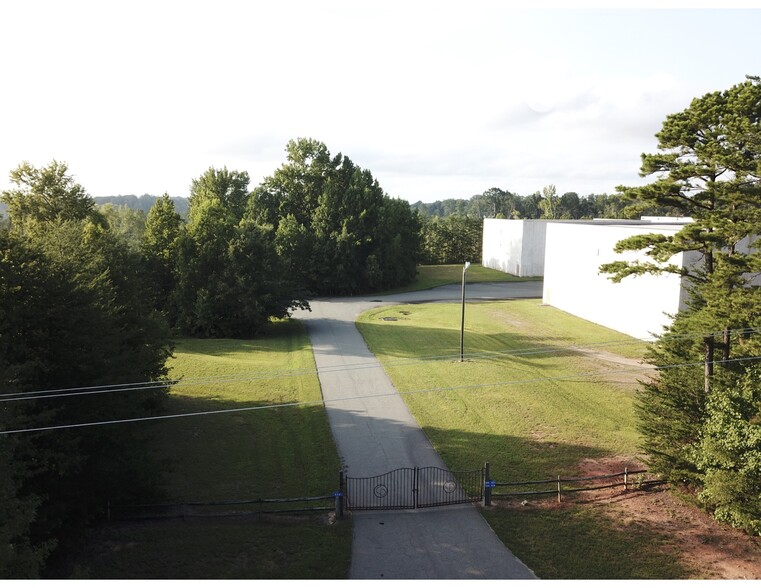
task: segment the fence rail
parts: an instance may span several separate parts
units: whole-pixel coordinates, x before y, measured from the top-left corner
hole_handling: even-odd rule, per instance
[[[557,495],[558,502],[562,501],[562,494],[577,493],[622,487],[626,490],[633,486],[640,487],[653,486],[666,483],[662,480],[631,480],[630,476],[649,473],[647,469],[631,470],[626,469],[624,471],[612,474],[592,476],[565,478],[558,476],[556,478],[536,481],[526,481],[504,482],[491,481],[485,499],[485,504],[489,504],[491,498],[503,498],[548,495]],[[554,485],[553,489],[499,492],[498,488],[526,486],[545,486],[550,484]],[[608,480],[621,478],[620,482],[600,485],[591,485],[576,486],[575,484],[603,480]],[[574,484],[573,486],[563,486],[563,484]]]
[[[134,519],[173,518],[223,516],[238,516],[244,514],[285,514],[289,513],[329,511],[335,510],[335,494],[322,496],[290,498],[263,498],[223,501],[142,504],[130,505],[108,505],[108,519],[129,520]],[[293,508],[276,507],[275,505],[297,504],[304,505]],[[330,505],[316,506],[304,506],[316,502],[326,502]],[[248,507],[231,511],[229,507]]]
[[[141,504],[133,505],[108,505],[107,518],[123,520],[166,518],[209,517],[272,514],[303,513],[326,511],[335,511],[338,517],[343,516],[344,507],[352,508],[352,503],[345,504],[345,479],[342,471],[339,477],[339,490],[328,495],[309,497],[285,498],[261,498],[221,501]],[[667,483],[657,479],[633,479],[629,477],[649,473],[644,469],[624,471],[612,474],[582,477],[556,478],[534,481],[521,481],[499,482],[490,478],[490,464],[486,463],[481,477],[483,488],[483,505],[490,506],[492,498],[509,498],[531,496],[556,495],[558,502],[562,501],[563,494],[567,494],[623,487],[626,491],[631,487],[648,487]],[[546,486],[552,484],[553,489],[533,489],[518,491],[499,491],[500,487],[506,489],[531,486]],[[617,479],[621,480],[614,483],[591,485],[578,485],[587,482]],[[316,503],[325,503],[318,506],[312,506]],[[452,483],[452,487],[456,488],[457,484]]]

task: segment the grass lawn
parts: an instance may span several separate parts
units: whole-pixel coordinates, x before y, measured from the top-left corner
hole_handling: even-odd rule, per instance
[[[633,410],[636,377],[623,371],[633,367],[610,362],[611,358],[585,352],[581,348],[610,351],[628,358],[641,358],[645,344],[541,304],[539,300],[521,300],[504,302],[472,303],[466,308],[465,362],[459,362],[460,304],[431,304],[384,307],[361,315],[356,323],[372,351],[376,354],[439,453],[451,469],[470,470],[490,461],[493,478],[500,482],[533,480],[579,475],[582,460],[637,456],[639,439]],[[683,577],[684,571],[658,548],[661,539],[645,529],[617,529],[600,509],[569,504],[560,509],[518,509],[501,507],[483,510],[484,515],[507,546],[542,578],[658,578]],[[443,358],[411,363],[403,360],[435,356]]]
[[[381,293],[379,294],[388,294],[424,290],[452,283],[461,283],[462,277],[463,265],[455,264],[451,265],[418,265],[416,278],[410,285]],[[467,273],[467,283],[488,282],[528,281],[541,280],[541,278],[522,278],[499,271],[484,267],[480,264],[471,264]]]
[[[240,518],[177,519],[109,524],[97,530],[79,568],[81,576],[96,578],[346,578],[350,559],[351,527],[347,520],[329,526],[327,513],[317,515],[244,516]],[[154,439],[160,457],[167,460],[166,502],[218,501],[260,498],[282,498],[327,495],[337,489],[339,461],[324,410],[319,404],[191,417],[141,424]],[[321,400],[309,338],[296,320],[273,323],[267,336],[256,340],[179,340],[171,364],[171,377],[183,376],[183,383],[173,388],[167,404],[167,413],[176,414]],[[293,378],[294,371],[305,374]]]

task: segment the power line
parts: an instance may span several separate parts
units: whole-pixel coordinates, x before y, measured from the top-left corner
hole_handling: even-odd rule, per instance
[[[212,385],[216,384],[300,376],[318,374],[317,368],[304,368],[299,370],[290,370],[267,372],[256,372],[237,375],[226,375],[204,378],[180,379],[123,384],[46,390],[0,394],[0,402],[70,397],[96,394],[160,389],[169,386],[179,387],[184,386]],[[467,355],[470,359],[509,356],[518,356],[559,353],[568,350],[580,350],[602,346],[638,345],[639,341],[615,340],[587,346],[543,347],[509,350],[487,351]],[[460,355],[449,354],[416,357],[390,361],[379,365],[376,360],[348,365],[332,366],[321,369],[321,373],[328,373],[385,367],[394,367],[431,361],[457,359]]]
[[[155,416],[71,424],[22,429],[4,431],[0,431],[0,436],[21,433],[41,432],[108,425],[171,419],[271,409],[320,405],[329,405],[344,402],[388,397],[398,395],[402,396],[426,393],[454,391],[541,382],[566,381],[605,375],[621,373],[630,373],[653,369],[658,370],[674,369],[681,367],[691,367],[704,365],[703,361],[659,366],[645,366],[635,369],[607,370],[550,378],[542,377],[503,381],[483,384],[469,384],[458,386],[439,387],[398,392],[350,397],[328,400],[302,401],[296,402],[198,412]],[[746,361],[752,361],[761,360],[761,356],[755,356],[711,362],[716,365]]]
[[[0,402],[23,400],[60,398],[109,393],[152,390],[170,387],[209,385],[286,377],[295,377],[318,374],[315,368],[303,368],[299,370],[291,370],[267,372],[253,372],[257,375],[242,374],[238,375],[225,375],[206,378],[179,379],[83,387],[54,389],[0,394]],[[575,345],[559,347],[553,346],[507,350],[486,351],[467,355],[471,359],[510,356],[538,355],[542,354],[549,355],[572,351],[640,344],[643,340],[633,340],[628,338],[608,341],[584,346]],[[460,355],[448,354],[407,358],[383,363],[382,367],[395,367],[429,361],[457,359]],[[377,363],[373,362],[323,368],[322,373],[378,368]],[[699,338],[722,335],[723,331],[700,333],[689,333],[677,335],[667,334],[662,337],[681,338]],[[757,333],[760,329],[747,328],[732,331],[741,334]]]

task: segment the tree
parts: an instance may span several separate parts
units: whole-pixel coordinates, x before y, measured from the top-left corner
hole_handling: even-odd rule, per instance
[[[669,329],[650,348],[649,359],[660,365],[683,366],[661,371],[656,379],[643,388],[638,408],[645,447],[655,468],[674,481],[701,487],[708,480],[706,471],[708,446],[700,442],[708,434],[715,436],[722,419],[710,416],[727,392],[745,381],[757,343],[761,324],[761,293],[756,278],[761,270],[761,257],[757,238],[761,224],[761,83],[754,77],[725,91],[714,92],[694,100],[685,111],[668,116],[657,136],[660,152],[642,156],[642,176],[655,175],[657,179],[644,187],[619,188],[627,198],[646,206],[666,207],[694,220],[674,235],[646,234],[623,240],[616,246],[616,251],[643,250],[653,261],[617,262],[600,266],[615,281],[640,274],[670,272],[683,277],[690,296],[688,308],[677,315]],[[701,262],[688,268],[668,263],[673,255],[683,252],[699,253]],[[697,361],[703,363],[702,369],[689,366]]]
[[[558,204],[558,210],[559,218],[566,219],[580,219],[582,214],[581,209],[581,203],[578,194],[574,192],[566,192],[560,198]]]
[[[547,185],[542,190],[542,197],[539,204],[540,204],[542,210],[542,214],[541,218],[548,219],[555,219],[559,218],[559,205],[560,199],[557,195],[556,189],[554,185]]]
[[[168,312],[170,307],[169,303],[176,286],[176,275],[175,270],[178,242],[183,224],[181,217],[175,210],[174,202],[169,198],[168,194],[164,194],[161,198],[156,201],[149,211],[145,223],[145,229],[142,236],[141,249],[145,263],[145,268],[149,281],[155,293],[154,306],[162,312]]]
[[[288,142],[286,163],[254,190],[251,203],[251,218],[262,226],[274,226],[276,247],[285,267],[300,279],[303,289],[319,294],[351,294],[378,288],[391,288],[410,281],[417,254],[417,217],[406,203],[404,208],[388,204],[391,200],[383,191],[369,170],[362,169],[341,153],[332,157],[324,143],[304,138]]]
[[[212,168],[192,184],[203,189],[192,194],[187,227],[170,243],[176,220],[167,216],[167,204],[163,205],[164,226],[170,228],[165,238],[155,240],[155,245],[168,256],[176,255],[175,273],[176,283],[172,299],[172,322],[182,334],[204,337],[251,337],[261,332],[269,319],[287,317],[292,309],[307,306],[289,271],[293,266],[281,263],[277,256],[278,234],[273,226],[259,221],[248,201],[241,209],[241,198],[246,189],[247,175],[239,172],[219,172]]]
[[[98,210],[105,220],[108,226],[116,238],[123,242],[125,246],[129,247],[136,251],[140,250],[142,240],[146,225],[146,214],[141,210],[131,209],[125,206],[118,206],[111,204],[106,204],[99,207]]]
[[[718,319],[715,306],[724,305],[736,295],[743,297],[754,271],[760,271],[758,255],[750,255],[746,247],[761,223],[761,192],[759,154],[761,103],[761,85],[755,78],[724,92],[714,92],[694,101],[686,111],[669,116],[658,134],[660,154],[642,155],[641,175],[659,174],[654,183],[638,188],[619,188],[630,199],[672,208],[695,220],[672,237],[650,234],[633,237],[618,243],[616,251],[645,250],[654,262],[620,263],[603,265],[602,271],[613,274],[613,281],[619,281],[629,275],[668,272],[677,273],[688,280],[693,291],[693,307],[710,304],[714,312],[707,313]],[[686,251],[698,252],[703,258],[702,267],[687,268],[662,265],[674,255]],[[724,332],[723,348],[725,357],[729,356],[732,321],[726,310],[718,312],[724,317],[713,325]],[[713,336],[707,336],[705,342],[707,392],[716,343]],[[741,320],[738,328],[746,328],[745,321]]]
[[[225,166],[220,171],[211,166],[205,173],[191,183],[189,209],[190,222],[193,222],[192,215],[193,210],[202,210],[201,204],[205,201],[212,199],[218,200],[222,207],[237,220],[241,219],[245,210],[249,196],[248,187],[250,180],[248,172],[228,171]]]
[[[706,404],[706,413],[702,436],[696,452],[696,464],[704,473],[700,500],[715,511],[716,518],[755,535],[761,535],[761,369],[757,366],[751,366],[734,382],[719,393],[711,395]]]
[[[542,196],[538,191],[532,194],[523,198],[521,205],[520,218],[527,219],[539,219],[542,215]]]
[[[483,231],[483,220],[476,218],[468,218],[455,215],[443,219],[435,218],[424,222],[421,228],[421,262],[428,264],[461,264],[466,261],[477,262],[481,260]]]
[[[12,231],[0,234],[0,372],[2,389],[23,392],[63,388],[63,397],[16,401],[12,410],[0,410],[0,428],[7,430],[152,415],[159,408],[166,389],[136,390],[126,394],[82,396],[69,394],[71,388],[150,381],[161,383],[166,374],[165,362],[171,352],[166,325],[151,308],[137,253],[123,246],[93,209],[92,200],[54,165],[39,171],[24,163],[16,176],[18,189],[3,194],[3,199],[10,204]],[[152,461],[150,448],[135,436],[135,429],[106,427],[23,434],[0,450],[3,471],[14,477],[7,491],[14,494],[21,514],[13,520],[13,544],[23,548],[23,562],[14,548],[16,564],[34,576],[53,547],[66,547],[94,518],[103,514],[107,500],[154,496],[161,469]],[[40,206],[16,205],[40,201]]]
[[[3,192],[1,199],[8,207],[8,215],[15,231],[21,234],[37,232],[44,229],[45,223],[55,221],[61,222],[89,218],[103,226],[104,220],[96,212],[93,199],[88,196],[84,188],[74,181],[73,177],[67,174],[68,164],[54,161],[46,167],[38,169],[26,161],[10,172],[10,180],[17,188]]]

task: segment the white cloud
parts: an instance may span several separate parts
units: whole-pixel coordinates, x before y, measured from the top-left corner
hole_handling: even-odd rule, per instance
[[[346,2],[283,2],[271,3],[138,1],[127,3],[30,1],[0,4],[0,58],[6,87],[0,98],[0,189],[9,170],[25,159],[42,166],[54,158],[67,161],[79,180],[93,194],[164,192],[185,195],[191,180],[211,165],[248,170],[255,184],[281,164],[288,139],[311,136],[372,171],[387,192],[414,200],[471,196],[494,185],[527,194],[553,182],[561,191],[612,191],[616,184],[636,182],[640,153],[655,149],[655,134],[666,115],[686,107],[692,97],[704,91],[726,87],[726,80],[712,81],[705,70],[691,69],[693,61],[731,55],[733,68],[710,68],[713,73],[740,82],[743,68],[755,66],[748,50],[736,50],[752,36],[716,24],[712,46],[691,45],[692,60],[679,62],[683,40],[661,35],[657,44],[648,40],[651,26],[683,21],[695,37],[716,23],[718,16],[682,15],[610,12],[516,11],[499,2],[388,2],[369,4]],[[751,27],[752,14],[738,21],[735,27]]]

